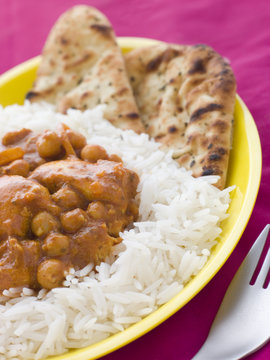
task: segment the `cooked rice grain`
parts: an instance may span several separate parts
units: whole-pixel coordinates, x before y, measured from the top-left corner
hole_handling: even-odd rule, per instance
[[[66,277],[63,287],[48,291],[42,289],[36,297],[30,289],[10,289],[5,291],[0,299],[0,359],[39,359],[62,353],[73,347],[82,347],[92,344],[128,327],[155,310],[179,292],[188,281],[204,266],[221,231],[220,222],[225,218],[229,203],[229,188],[221,191],[212,185],[218,177],[212,176],[194,179],[189,172],[179,167],[171,158],[171,154],[159,150],[159,145],[148,138],[147,134],[138,135],[131,131],[121,131],[102,119],[103,105],[83,113],[76,110],[70,110],[67,115],[55,113],[53,107],[47,104],[31,104],[26,102],[24,106],[15,105],[0,109],[0,137],[9,131],[25,127],[37,132],[47,129],[54,129],[62,122],[86,135],[88,143],[97,143],[105,147],[108,153],[114,153],[122,157],[125,165],[139,174],[140,180],[138,197],[140,217],[132,230],[122,232],[123,242],[115,247],[113,254],[108,259],[106,263],[101,263],[94,272],[92,263],[77,272],[73,268]]]

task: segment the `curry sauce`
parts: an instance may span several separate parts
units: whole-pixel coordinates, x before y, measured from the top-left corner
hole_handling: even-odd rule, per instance
[[[65,124],[57,131],[45,131],[40,134],[34,134],[29,128],[7,133],[2,140],[2,147],[0,154],[0,291],[13,287],[26,286],[35,289],[45,288],[50,289],[61,285],[67,271],[71,268],[79,269],[91,262],[96,265],[105,260],[110,254],[113,246],[122,241],[118,234],[137,218],[138,208],[134,199],[139,179],[136,173],[124,167],[120,158],[114,154],[109,156],[104,148],[98,145],[87,144],[85,137],[81,134],[70,129]]]

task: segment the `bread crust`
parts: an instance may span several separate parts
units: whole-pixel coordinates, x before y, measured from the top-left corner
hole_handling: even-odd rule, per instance
[[[205,45],[185,46],[163,43],[133,50],[125,56],[127,70],[142,120],[148,134],[162,144],[162,148],[173,151],[173,158],[182,166],[191,171],[195,177],[206,175],[219,175],[220,178],[216,186],[221,189],[225,187],[232,138],[233,120],[236,90],[236,82],[230,65],[217,52]]]
[[[106,16],[94,8],[84,5],[77,5],[61,15],[51,31],[45,44],[36,80],[31,91],[26,96],[31,102],[44,100],[55,104],[58,111],[65,113],[70,107],[82,110],[93,108],[100,104],[107,104],[103,116],[118,128],[135,130],[137,133],[146,132],[163,146],[164,150],[173,150],[173,158],[182,166],[191,171],[195,177],[206,175],[219,175],[220,179],[216,186],[222,189],[225,185],[232,139],[233,119],[236,89],[236,82],[230,65],[213,49],[205,45],[187,46],[162,43],[132,50],[124,58],[119,47],[112,27]]]
[[[92,108],[102,103],[108,104],[103,116],[117,126],[124,129],[128,128],[140,133],[144,130],[126,73],[124,60],[120,49],[117,43],[114,31],[108,19],[96,9],[85,5],[77,5],[62,14],[51,30],[43,49],[40,65],[37,72],[37,77],[33,87],[26,97],[31,102],[43,100],[55,104],[58,111],[64,113],[70,108],[75,108],[81,110]]]

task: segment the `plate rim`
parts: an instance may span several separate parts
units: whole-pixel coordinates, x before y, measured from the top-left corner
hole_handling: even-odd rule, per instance
[[[204,271],[202,276],[200,271],[196,277],[202,280],[198,285],[191,281],[176,295],[172,299],[138,322],[132,325],[123,331],[110,336],[99,342],[80,349],[75,349],[63,354],[50,357],[53,360],[82,360],[98,358],[116,350],[135,340],[159,325],[179,310],[189,301],[195,297],[212,279],[224,264],[231,254],[239,241],[243,233],[254,208],[260,184],[262,169],[262,153],[259,135],[255,122],[249,110],[243,101],[237,93],[236,101],[239,105],[243,113],[247,138],[250,164],[249,169],[249,175],[245,198],[240,214],[246,210],[244,215],[238,218],[232,232],[229,237],[230,241],[226,240],[222,247],[224,252],[223,256],[214,259],[209,267]],[[11,69],[0,75],[0,87],[7,82],[11,81],[18,76],[38,66],[41,56],[39,55],[30,59],[15,66]],[[136,37],[118,37],[117,39],[121,48],[130,49],[153,44],[161,42],[159,40]],[[237,242],[230,239],[237,237]],[[159,315],[157,320],[156,318],[157,314]]]

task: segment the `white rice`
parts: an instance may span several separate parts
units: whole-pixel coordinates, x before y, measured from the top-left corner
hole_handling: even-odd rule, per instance
[[[228,206],[230,188],[222,191],[211,185],[217,181],[217,177],[211,176],[194,179],[188,171],[181,168],[171,158],[171,154],[159,150],[159,145],[148,138],[146,134],[138,135],[131,131],[121,131],[102,119],[104,106],[82,112],[70,110],[67,116],[55,113],[53,107],[47,104],[31,104],[26,102],[24,106],[15,105],[0,109],[0,139],[6,132],[25,127],[38,132],[47,129],[54,129],[62,122],[83,133],[87,138],[89,143],[96,143],[105,147],[108,153],[115,153],[122,157],[125,166],[136,171],[140,177],[139,192],[138,196],[140,217],[134,228],[121,234],[123,242],[115,247],[113,255],[94,270],[92,263],[79,271],[71,270],[64,283],[64,287],[54,289],[49,292],[41,290],[37,297],[30,289],[7,289],[0,299],[0,359],[39,359],[65,352],[70,348],[79,348],[95,343],[136,323],[176,295],[191,278],[196,275],[206,262],[221,232],[220,223],[226,216]]]

